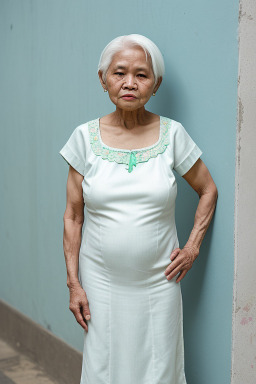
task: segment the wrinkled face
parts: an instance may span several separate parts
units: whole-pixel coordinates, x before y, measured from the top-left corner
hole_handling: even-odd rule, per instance
[[[144,106],[150,98],[153,92],[156,92],[161,82],[161,78],[155,86],[155,80],[152,68],[151,59],[149,54],[146,61],[146,56],[144,50],[138,46],[133,47],[128,47],[114,55],[106,75],[106,82],[102,78],[102,73],[99,72],[100,81],[103,87],[108,90],[109,96],[112,102],[118,107],[124,110],[131,111]]]

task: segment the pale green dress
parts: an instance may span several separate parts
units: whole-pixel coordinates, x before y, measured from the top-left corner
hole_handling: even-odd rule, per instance
[[[60,152],[64,159],[84,177],[82,184],[86,213],[86,217],[79,257],[79,278],[88,298],[92,318],[88,323],[88,333],[84,332],[84,346],[82,372],[80,384],[186,384],[184,365],[182,301],[180,285],[173,279],[169,282],[163,272],[169,264],[171,251],[179,246],[175,222],[175,200],[177,192],[175,172],[183,176],[201,156],[202,152],[179,122],[160,116],[160,137],[154,145],[131,151],[109,147],[103,143],[100,133],[99,118],[80,125],[74,131]]]

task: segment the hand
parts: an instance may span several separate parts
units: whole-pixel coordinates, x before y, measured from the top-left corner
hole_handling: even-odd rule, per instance
[[[87,321],[88,320],[90,319],[90,315],[89,304],[86,293],[79,283],[75,285],[69,287],[70,293],[70,301],[69,308],[74,315],[78,323],[88,332],[88,328]]]
[[[170,258],[172,262],[169,265],[164,272],[167,278],[167,280],[171,280],[173,278],[178,274],[179,274],[176,280],[176,283],[178,283],[184,278],[187,273],[192,267],[193,263],[197,257],[199,253],[200,252],[196,249],[192,247],[184,247],[182,250],[179,248],[174,249],[171,254]]]

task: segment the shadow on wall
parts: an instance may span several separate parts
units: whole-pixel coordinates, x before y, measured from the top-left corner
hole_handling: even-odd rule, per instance
[[[205,303],[205,294],[207,283],[207,265],[211,248],[215,214],[214,214],[201,246],[199,255],[192,268],[181,282],[183,301],[184,325],[185,362],[186,374],[190,381],[196,383],[198,379],[198,364],[202,351],[199,351],[198,347],[201,343],[198,339],[198,335],[203,336],[206,331],[209,335],[209,321],[205,312],[211,303]],[[199,200],[197,193],[191,188],[181,176],[177,175],[177,181],[178,191],[176,203],[176,225],[181,249],[186,243],[193,227],[195,213]],[[202,328],[202,316],[205,317],[206,326]]]
[[[182,283],[185,308],[189,313],[187,313],[189,319],[193,318],[193,314],[197,309],[197,307],[200,303],[200,297],[202,293],[205,280],[207,263],[211,245],[215,213],[204,238],[200,249],[200,253],[191,270],[187,274]],[[198,205],[199,199],[197,194],[180,175],[175,174],[177,181],[177,188],[178,190],[176,202],[176,223],[180,246],[182,248],[186,243],[194,224],[195,213]],[[187,322],[187,327],[191,326],[191,322]],[[185,317],[183,321],[187,321]]]
[[[208,257],[210,253],[214,220],[214,215],[201,246],[199,255],[193,266],[181,283],[183,299],[184,327],[185,361],[185,369],[188,380],[192,382],[198,382],[198,374],[197,370],[202,351],[198,351],[198,345],[202,344],[195,338],[208,331],[209,323],[207,323],[207,318],[203,329],[202,314],[208,305],[205,301],[205,293]],[[171,63],[166,63],[166,73],[158,93],[155,98],[151,98],[149,105],[146,109],[164,116],[169,117],[182,123],[190,133],[183,118],[188,121],[193,112],[191,109],[191,104],[183,80],[178,72],[172,67]],[[182,248],[186,243],[193,227],[195,214],[199,200],[197,193],[191,187],[181,176],[175,173],[178,191],[176,201],[176,208],[175,217],[180,247]]]

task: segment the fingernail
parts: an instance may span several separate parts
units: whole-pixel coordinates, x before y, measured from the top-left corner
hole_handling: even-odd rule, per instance
[[[86,315],[86,320],[89,320],[90,319],[90,315]]]

